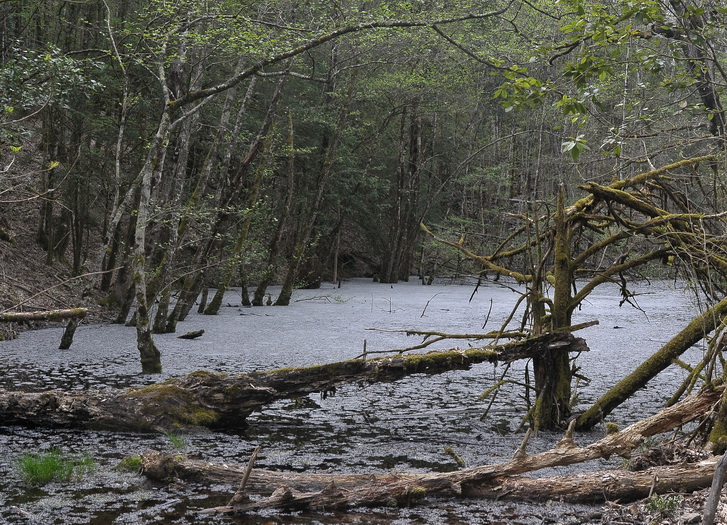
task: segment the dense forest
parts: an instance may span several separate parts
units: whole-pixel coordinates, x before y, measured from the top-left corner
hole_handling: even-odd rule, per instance
[[[2,2],[2,21],[0,234],[4,243],[12,243],[18,209],[31,209],[35,242],[44,249],[46,265],[62,264],[84,284],[78,303],[97,301],[115,309],[118,321],[136,325],[143,371],[156,372],[161,364],[152,333],[174,332],[202,291],[207,314],[218,312],[226,288],[242,286],[244,302],[288,305],[294,287],[313,287],[349,276],[369,276],[382,282],[479,272],[530,283],[528,330],[537,334],[569,327],[571,314],[597,284],[633,273],[683,275],[700,283],[711,299],[719,298],[726,263],[721,251],[725,117],[720,95],[727,78],[723,65],[726,9],[717,3],[672,1],[558,2],[383,2],[343,3],[154,1],[141,3],[104,1]],[[576,278],[598,276],[580,291],[570,289]],[[271,283],[283,284],[276,298],[267,291]],[[217,290],[207,305],[206,288]]]
[[[503,326],[487,338],[560,343],[573,332],[572,315],[599,284],[618,283],[624,303],[630,303],[629,282],[642,276],[677,277],[695,283],[704,311],[648,361],[577,418],[570,412],[571,384],[576,372],[566,350],[532,357],[537,402],[531,412],[533,428],[591,427],[709,333],[707,355],[672,403],[700,384],[719,380],[727,304],[727,247],[725,243],[725,112],[721,99],[727,85],[727,7],[717,0],[497,0],[489,2],[422,0],[403,1],[187,0],[5,0],[0,5],[0,251],[26,241],[41,249],[48,274],[62,270],[77,286],[77,306],[101,305],[113,311],[116,322],[135,325],[143,372],[159,372],[161,365],[153,334],[172,333],[200,298],[205,315],[218,313],[227,289],[240,286],[247,304],[287,306],[294,290],[361,275],[387,284],[418,277],[424,285],[441,275],[510,280],[524,286],[527,311],[518,328]],[[727,404],[718,409],[709,439],[719,453],[727,447]],[[26,307],[7,280],[0,313],[19,313]]]
[[[152,346],[151,332],[173,331],[203,287],[217,288],[206,312],[215,313],[227,286],[254,286],[253,305],[264,304],[270,282],[284,283],[275,305],[287,305],[293,288],[364,274],[385,282],[472,271],[465,257],[422,234],[421,222],[443,237],[462,240],[474,254],[492,253],[523,220],[553,211],[558,186],[569,201],[579,197],[579,184],[624,179],[651,168],[720,151],[725,128],[720,91],[727,79],[722,64],[725,10],[719,3],[638,1],[478,2],[215,2],[191,1],[116,2],[110,1],[2,2],[1,138],[3,243],[12,240],[13,205],[34,206],[36,240],[45,250],[47,264],[60,260],[76,275],[86,275],[85,296],[94,289],[126,319],[135,299],[138,336]],[[720,159],[712,158],[669,187],[677,206],[707,214],[720,212],[723,192]],[[531,264],[522,253],[510,258],[519,270]],[[623,253],[644,247],[624,240],[617,248]]]

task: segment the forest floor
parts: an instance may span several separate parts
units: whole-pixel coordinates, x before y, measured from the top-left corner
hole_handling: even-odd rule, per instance
[[[21,312],[71,308],[83,306],[89,309],[87,322],[102,322],[112,318],[113,312],[99,305],[99,297],[95,297],[80,304],[83,285],[82,279],[73,275],[71,266],[68,262],[55,260],[50,266],[46,261],[46,252],[36,240],[37,234],[38,210],[24,201],[20,203],[3,204],[0,226],[10,240],[0,238],[0,311]],[[18,327],[0,326],[0,337],[9,331],[48,326],[46,322],[37,322],[30,326]]]

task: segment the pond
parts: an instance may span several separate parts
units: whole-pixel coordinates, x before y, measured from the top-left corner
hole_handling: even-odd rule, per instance
[[[523,438],[520,426],[525,404],[521,389],[511,385],[501,390],[486,418],[482,417],[490,401],[478,397],[503,376],[522,381],[525,363],[517,363],[509,368],[487,364],[434,376],[416,375],[391,384],[346,385],[332,397],[310,396],[303,400],[282,401],[250,416],[246,430],[234,433],[198,431],[184,435],[184,449],[178,450],[167,435],[39,429],[0,426],[0,523],[91,524],[130,523],[582,523],[598,516],[598,507],[551,504],[534,505],[472,501],[431,503],[423,508],[368,510],[343,514],[272,514],[241,518],[201,517],[195,511],[225,504],[236,487],[187,484],[154,485],[140,476],[111,470],[122,458],[150,450],[170,451],[218,463],[243,463],[258,444],[262,449],[256,467],[289,471],[334,472],[447,471],[459,468],[444,449],[449,445],[471,466],[509,460]],[[200,369],[232,373],[333,362],[357,357],[366,348],[368,352],[405,348],[421,343],[422,337],[407,337],[403,330],[432,330],[450,333],[478,333],[500,328],[519,296],[513,288],[489,282],[475,290],[473,283],[440,281],[428,287],[413,281],[391,285],[356,279],[338,285],[326,284],[319,290],[297,290],[289,307],[242,308],[239,289],[228,291],[219,316],[190,315],[175,334],[155,336],[165,370],[161,375],[141,376],[134,329],[116,325],[81,325],[70,350],[58,351],[62,327],[22,333],[19,339],[0,343],[0,388],[41,392],[48,389],[93,389],[147,384]],[[582,373],[592,380],[577,387],[584,408],[687,324],[698,310],[693,294],[684,284],[661,281],[637,285],[635,300],[641,310],[619,304],[621,297],[616,286],[601,287],[576,314],[574,323],[597,320],[601,323],[578,333],[592,349],[577,358]],[[87,453],[96,458],[97,470],[80,480],[37,487],[28,486],[11,466],[20,453],[53,447],[76,454]],[[687,374],[674,367],[663,373],[608,418],[624,426],[658,410]],[[548,449],[562,435],[542,432],[528,446],[529,453]],[[575,438],[582,445],[603,436],[602,427]],[[199,328],[206,331],[200,339],[184,340],[176,336]],[[704,350],[695,345],[683,358],[696,363]],[[466,341],[442,341],[427,349],[468,345]],[[591,470],[619,465],[602,461],[586,466]],[[573,471],[561,467],[545,473],[554,475]]]

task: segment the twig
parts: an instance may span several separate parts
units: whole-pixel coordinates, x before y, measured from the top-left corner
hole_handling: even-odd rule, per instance
[[[87,277],[112,272],[120,268],[118,267],[113,269],[95,272],[90,272],[69,278],[57,284],[42,290],[18,303],[11,306],[0,311],[0,313],[4,313],[14,308],[16,308],[32,300],[41,295],[45,294],[54,289],[65,285],[76,280],[83,279]]]
[[[486,316],[484,322],[482,326],[482,329],[484,329],[488,322],[493,308],[493,301],[491,297],[490,302],[490,304],[487,315]]]
[[[460,468],[466,468],[466,463],[464,460],[451,446],[448,445],[444,447],[445,453],[452,457],[457,464]]]
[[[248,499],[244,494],[245,488],[251,474],[255,460],[261,448],[259,444],[254,450],[251,455],[243,475],[239,488],[233,496],[228,504],[230,507],[244,502]]]
[[[498,339],[502,337],[514,339],[527,337],[529,334],[522,332],[506,332],[494,331],[483,334],[450,334],[442,332],[430,331],[404,330],[395,330],[371,328],[367,328],[366,330],[394,333],[404,333],[408,336],[419,335],[424,337],[424,341],[420,344],[405,348],[379,351],[369,351],[368,354],[376,354],[397,353],[401,354],[408,351],[423,349],[437,342],[450,339],[468,339],[472,340],[491,339]]]
[[[423,318],[425,314],[426,310],[430,303],[436,296],[440,294],[441,293],[437,293],[433,296],[427,301],[425,306],[420,316],[420,318]]]
[[[522,442],[520,446],[513,456],[513,460],[521,459],[527,456],[526,448],[532,433],[532,426],[526,432]]]

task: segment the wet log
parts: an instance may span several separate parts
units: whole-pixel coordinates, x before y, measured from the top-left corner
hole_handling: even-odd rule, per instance
[[[715,469],[716,459],[691,465],[664,467],[638,472],[616,470],[551,478],[531,479],[520,475],[550,467],[572,465],[617,454],[626,457],[648,437],[674,429],[710,410],[720,400],[720,390],[705,390],[675,405],[587,446],[576,446],[571,433],[573,426],[557,446],[550,450],[535,454],[524,453],[526,442],[512,460],[505,463],[481,466],[447,473],[415,474],[411,473],[348,475],[293,473],[252,470],[247,486],[251,493],[270,495],[267,499],[252,501],[232,507],[220,507],[212,510],[225,513],[243,513],[272,508],[312,508],[343,509],[359,506],[410,505],[428,496],[445,497],[556,499],[577,502],[590,502],[608,499],[640,499],[650,492],[691,491],[709,486]],[[236,483],[245,472],[242,466],[216,465],[152,452],[142,455],[143,473],[154,480],[181,479],[185,480]]]
[[[21,322],[19,323],[34,321],[58,321],[70,319],[62,336],[59,348],[63,350],[70,348],[77,326],[87,315],[87,308],[74,308],[72,309],[62,309],[47,311],[21,312],[11,313],[8,312],[0,313],[0,322]]]
[[[203,426],[215,428],[243,428],[246,416],[279,399],[298,398],[312,393],[333,391],[342,384],[365,382],[390,382],[415,374],[437,374],[452,370],[466,370],[476,363],[509,361],[532,357],[544,352],[581,352],[589,349],[583,340],[565,332],[492,347],[461,349],[369,359],[359,359],[302,368],[291,368],[237,375],[220,374],[201,371],[153,385],[139,388],[92,390],[80,392],[47,391],[42,393],[0,392],[0,420],[6,424],[150,431],[169,429],[175,426]]]
[[[178,336],[178,338],[183,339],[195,339],[203,335],[205,331],[203,330],[205,329],[199,329],[201,330],[191,331],[186,333],[182,335]]]

